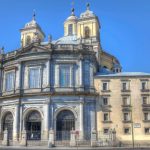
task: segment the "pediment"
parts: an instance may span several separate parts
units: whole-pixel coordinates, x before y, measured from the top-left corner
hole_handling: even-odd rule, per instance
[[[28,46],[21,49],[20,48],[20,52],[19,50],[17,54],[18,56],[21,55],[26,55],[33,54],[42,53],[43,51],[43,53],[47,52],[51,52],[52,51],[50,47],[46,46],[36,45],[30,45]]]

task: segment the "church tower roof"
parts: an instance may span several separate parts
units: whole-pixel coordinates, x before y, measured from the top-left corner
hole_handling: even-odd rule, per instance
[[[37,28],[42,32],[43,32],[39,24],[37,23],[36,18],[36,14],[34,10],[33,14],[32,19],[30,22],[26,23],[23,29],[26,30],[26,29],[29,30],[27,29]],[[45,33],[43,33],[43,34],[44,34]]]
[[[31,21],[25,24],[24,28],[20,30],[21,34],[21,46],[23,47],[28,45],[34,42],[37,42],[38,40],[38,43],[42,42],[44,40],[45,36],[45,35],[41,28],[37,22],[35,17],[36,17],[35,11],[34,10],[33,16]]]
[[[72,7],[71,14],[66,20],[67,21],[76,21],[78,19],[76,15],[75,14],[75,9],[73,8]]]
[[[86,6],[86,11],[82,13],[81,13],[80,17],[81,19],[88,18],[95,17],[97,16],[93,13],[94,12],[90,10],[90,4],[88,2]]]

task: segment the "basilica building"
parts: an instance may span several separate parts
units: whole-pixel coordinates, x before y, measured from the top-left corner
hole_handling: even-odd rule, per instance
[[[0,51],[0,144],[5,145],[32,145],[36,144],[43,145],[51,144],[56,146],[66,144],[70,146],[75,146],[77,140],[81,145],[102,146],[107,146],[121,144],[148,144],[150,141],[150,78],[150,74],[146,73],[134,73],[122,72],[121,64],[117,58],[103,50],[100,40],[100,33],[101,27],[98,17],[90,10],[90,6],[88,3],[86,9],[78,18],[75,14],[75,10],[73,8],[70,15],[64,22],[64,36],[56,40],[52,40],[51,36],[48,37],[48,42],[44,40],[45,36],[44,32],[36,20],[35,14],[30,22],[26,23],[24,27],[20,30],[21,37],[20,41],[21,45],[19,49],[6,53],[3,47]]]

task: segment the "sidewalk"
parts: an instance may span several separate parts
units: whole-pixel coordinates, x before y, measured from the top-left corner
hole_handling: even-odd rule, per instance
[[[127,148],[121,147],[123,148],[119,147],[93,147],[95,148],[89,147],[78,147],[80,148],[74,147],[55,147],[51,148],[43,147],[27,147],[11,146],[0,146],[0,150],[133,150],[133,148]],[[140,148],[134,148],[134,150],[150,150],[150,147],[142,147]]]

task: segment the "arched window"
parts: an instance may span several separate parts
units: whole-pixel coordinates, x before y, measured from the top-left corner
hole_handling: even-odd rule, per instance
[[[32,44],[31,43],[31,38],[32,37],[28,36],[26,38],[26,45]]]
[[[90,31],[89,27],[85,27],[84,31],[85,33],[85,38],[89,38],[90,36]]]
[[[68,27],[68,35],[73,35],[73,24],[69,24]]]
[[[41,116],[39,112],[38,111],[34,111],[30,113],[27,120],[29,121],[27,122],[40,122],[41,120]]]

